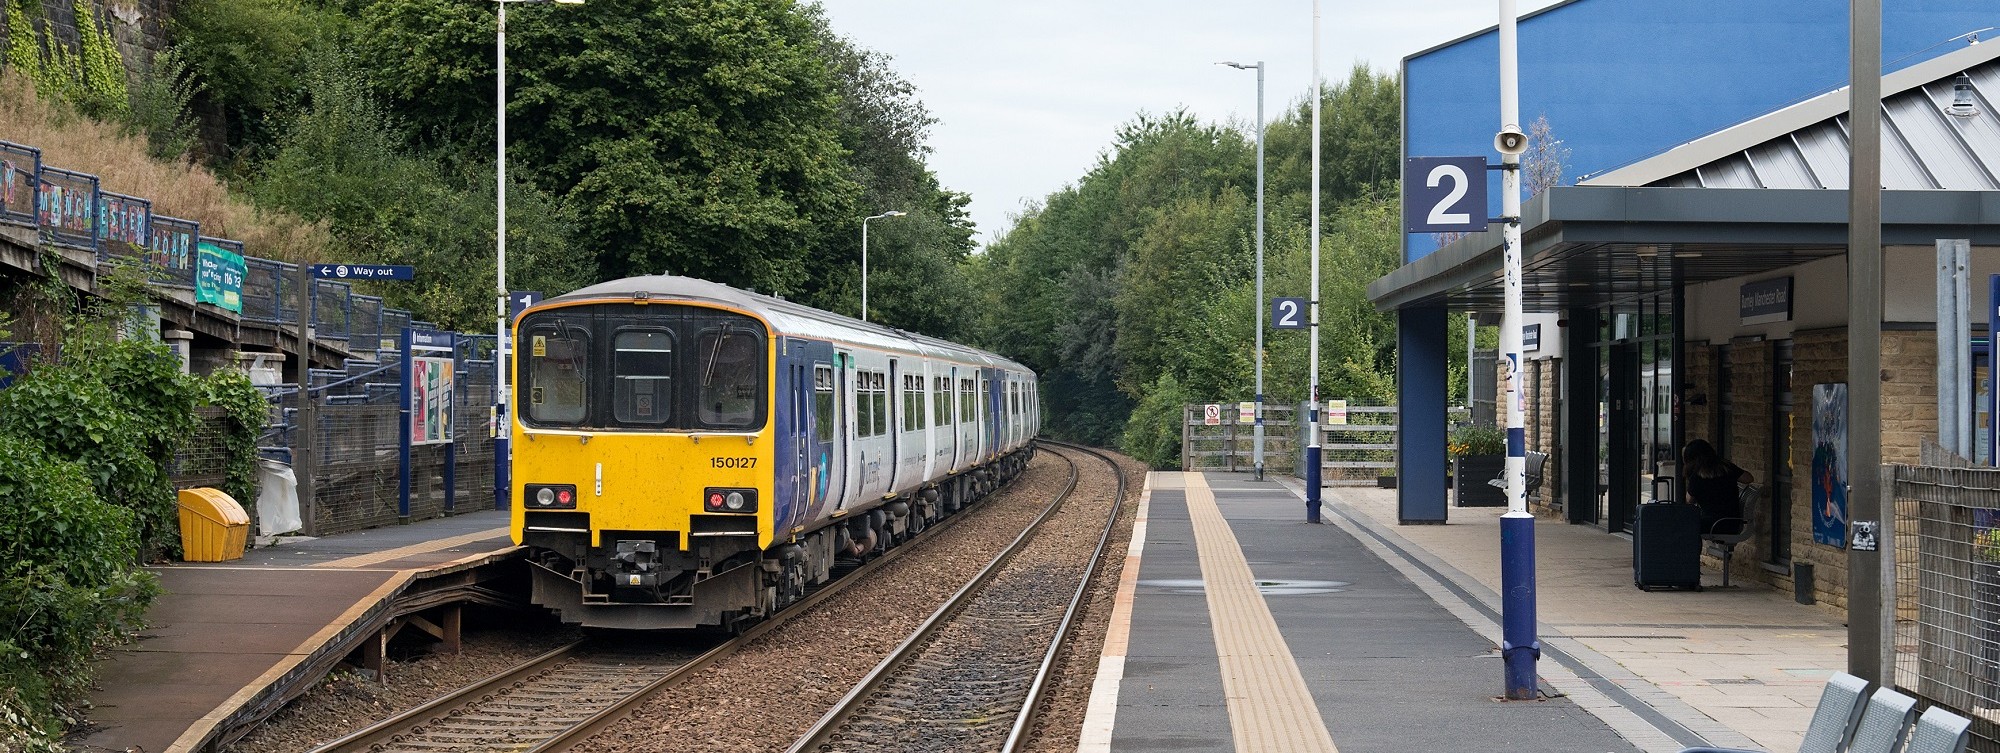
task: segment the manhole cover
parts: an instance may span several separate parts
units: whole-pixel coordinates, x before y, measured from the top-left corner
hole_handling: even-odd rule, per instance
[[[1302,595],[1342,592],[1350,582],[1323,580],[1256,580],[1255,584],[1264,596]],[[1139,586],[1164,590],[1171,593],[1196,594],[1205,592],[1205,582],[1199,579],[1160,579],[1138,581]]]

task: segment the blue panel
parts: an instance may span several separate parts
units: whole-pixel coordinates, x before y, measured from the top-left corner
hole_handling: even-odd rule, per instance
[[[1563,184],[1652,156],[1680,144],[1847,84],[1849,3],[1820,0],[1576,0],[1524,19],[1518,24],[1522,129],[1543,115],[1569,154]],[[1406,156],[1493,155],[1492,139],[1499,126],[1497,33],[1491,31],[1405,59]],[[1900,69],[1960,48],[1965,42],[1942,44],[1947,39],[1995,24],[1992,0],[1926,0],[1883,4],[1884,71]],[[1433,235],[1407,235],[1404,260],[1413,261],[1437,249]],[[1499,215],[1499,174],[1489,175],[1490,211]],[[1491,17],[1462,20],[1467,31],[1493,23]]]
[[[1442,523],[1446,521],[1446,417],[1447,402],[1446,311],[1441,308],[1399,309],[1398,313],[1399,470],[1398,475],[1399,522],[1407,523]]]

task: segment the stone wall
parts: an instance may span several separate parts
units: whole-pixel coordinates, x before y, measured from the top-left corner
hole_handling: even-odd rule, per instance
[[[1560,517],[1562,512],[1557,502],[1560,498],[1561,471],[1558,434],[1560,427],[1562,358],[1527,360],[1522,377],[1527,414],[1523,417],[1526,450],[1544,452],[1551,456],[1544,468],[1542,485],[1528,501],[1530,511],[1540,517]],[[1496,409],[1505,406],[1505,395],[1500,394],[1500,368],[1496,358],[1495,401]],[[1502,414],[1495,419],[1504,427],[1505,419]]]
[[[148,69],[156,53],[166,48],[168,23],[178,0],[80,0],[97,18],[100,25],[110,30],[118,45],[121,58],[126,69],[128,82],[135,82]],[[39,13],[34,2],[22,2],[37,31],[45,41],[53,39],[74,52],[81,48],[74,2],[67,0],[39,0]],[[8,6],[0,3],[0,28],[4,28]]]

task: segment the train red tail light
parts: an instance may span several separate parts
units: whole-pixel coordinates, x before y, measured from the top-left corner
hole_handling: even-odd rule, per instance
[[[756,489],[711,487],[704,490],[704,510],[711,512],[742,513],[757,512],[757,494]]]
[[[535,509],[575,509],[577,500],[575,485],[526,484],[524,488],[524,499],[527,507]]]

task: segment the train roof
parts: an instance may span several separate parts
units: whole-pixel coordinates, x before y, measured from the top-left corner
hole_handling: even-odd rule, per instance
[[[973,361],[1030,372],[1023,364],[992,352],[925,335],[863,321],[778,298],[742,290],[718,283],[682,276],[658,275],[626,278],[595,284],[543,301],[541,305],[590,301],[630,301],[643,292],[649,300],[684,300],[714,303],[751,312],[768,322],[778,333],[788,336],[848,342],[859,345],[917,351],[926,355]]]

